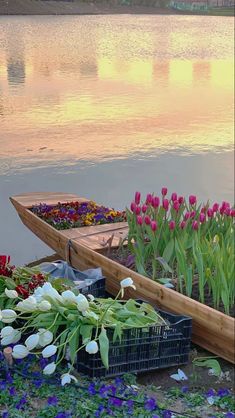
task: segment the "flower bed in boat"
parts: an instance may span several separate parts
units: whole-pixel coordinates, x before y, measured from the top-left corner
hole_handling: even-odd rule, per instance
[[[60,203],[59,201],[57,205],[50,205],[43,203],[36,205],[31,208],[32,212],[58,230],[88,226],[119,222],[126,220],[126,216],[125,211],[118,211],[98,204],[93,201],[82,202],[74,201],[76,202]]]

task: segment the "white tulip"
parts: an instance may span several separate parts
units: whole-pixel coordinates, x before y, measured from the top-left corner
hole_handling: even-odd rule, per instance
[[[13,290],[8,290],[10,289],[5,288],[5,293],[8,298],[14,299],[18,297],[18,295],[17,291]]]
[[[12,335],[15,331],[15,329],[13,327],[9,326],[5,326],[0,332],[0,338],[4,338]]]
[[[62,295],[63,302],[76,303],[76,296],[71,290],[67,290],[67,291],[62,292],[61,297]]]
[[[42,350],[42,355],[44,358],[48,358],[55,354],[57,351],[57,346],[53,345],[49,345]]]
[[[46,300],[42,300],[38,305],[38,309],[41,311],[45,312],[50,310],[51,308],[51,304],[50,302]]]
[[[11,309],[5,309],[1,311],[0,312],[0,320],[4,323],[10,323],[14,322],[17,317],[17,315],[15,311]]]
[[[1,343],[1,345],[6,346],[10,344],[14,344],[18,342],[21,338],[21,332],[13,329],[13,332],[9,335],[6,336],[2,338]]]
[[[90,354],[94,354],[98,352],[99,350],[99,349],[98,345],[96,341],[91,341],[86,345],[85,350],[85,351],[89,353]]]
[[[78,310],[82,312],[87,310],[89,308],[89,304],[87,299],[86,298],[83,294],[78,294],[80,295],[76,296],[76,301]]]
[[[96,299],[95,298],[92,294],[88,294],[87,296],[90,301],[92,302]]]
[[[43,293],[43,297],[45,297],[47,296],[60,302],[62,302],[62,298],[60,294],[58,292],[51,284],[52,283],[46,282],[42,287]]]
[[[43,374],[48,375],[50,375],[54,373],[56,369],[56,365],[55,362],[51,362],[53,363],[49,363],[43,370]]]
[[[97,321],[99,318],[99,316],[95,313],[93,311],[87,310],[88,311],[83,311],[82,314],[83,316],[89,318],[93,319]]]
[[[39,331],[39,344],[41,347],[45,347],[46,346],[52,342],[54,337],[52,332],[42,328],[41,328],[37,331]]]
[[[18,359],[22,359],[26,357],[29,353],[28,349],[23,345],[22,345],[18,344],[20,345],[15,345],[13,348],[12,354],[13,358]]]
[[[43,291],[42,287],[37,287],[33,294],[33,295],[38,303],[42,301],[44,292]]]
[[[17,304],[16,306],[20,311],[25,312],[32,312],[36,310],[37,308],[37,301],[34,296],[29,296],[29,297],[22,301]]]
[[[34,334],[30,335],[25,341],[25,344],[28,350],[30,351],[37,347],[37,346],[39,342],[39,334]]]
[[[70,373],[66,373],[62,375],[61,378],[61,385],[63,386],[67,384],[70,384],[73,379],[76,383],[77,381],[77,380],[75,376],[68,374]]]
[[[121,295],[123,298],[124,294],[124,290],[125,288],[130,287],[134,289],[135,291],[136,289],[136,288],[133,281],[130,277],[124,279],[120,282],[121,290]]]

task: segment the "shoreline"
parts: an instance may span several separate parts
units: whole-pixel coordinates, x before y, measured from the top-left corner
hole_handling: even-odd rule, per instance
[[[97,3],[86,3],[80,0],[66,1],[44,0],[6,0],[0,4],[0,16],[29,16],[52,15],[58,16],[63,15],[111,15],[124,14],[139,15],[143,14],[150,15],[179,15],[202,16],[234,16],[234,10],[211,10],[207,12],[199,11],[192,12],[188,11],[182,11],[160,7],[141,5],[126,5],[112,4],[103,2]]]

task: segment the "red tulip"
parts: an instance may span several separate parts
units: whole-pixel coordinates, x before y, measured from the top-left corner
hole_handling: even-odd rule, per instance
[[[225,201],[223,201],[222,204],[223,209],[230,208],[230,203]]]
[[[177,200],[173,202],[173,206],[176,211],[178,212],[178,211],[180,207],[180,204]]]
[[[183,220],[180,224],[180,228],[183,229],[185,228],[186,224],[185,220],[184,222]]]
[[[154,208],[158,208],[160,203],[160,201],[159,197],[154,197],[152,200],[152,205]]]
[[[163,199],[163,201],[162,205],[165,210],[168,211],[169,207],[169,203],[168,199]]]
[[[179,204],[182,204],[184,201],[184,197],[183,196],[179,196],[178,199]]]
[[[209,209],[208,207],[207,214],[209,218],[213,217],[214,212],[213,211],[210,207]]]
[[[223,215],[225,210],[222,206],[221,206],[219,210],[220,214]]]
[[[192,223],[192,229],[194,230],[198,230],[199,225],[198,222],[199,221],[194,220]]]
[[[218,203],[214,203],[212,208],[213,210],[213,212],[217,212],[219,208],[219,204]]]
[[[136,203],[134,202],[132,202],[130,207],[132,212],[135,213],[136,211]]]
[[[190,218],[190,212],[186,212],[184,216],[184,219],[187,220]]]
[[[144,214],[147,210],[147,205],[145,204],[143,205],[142,206],[142,211]]]
[[[138,206],[136,206],[136,210],[135,211],[136,215],[140,215],[141,211],[141,208]]]
[[[142,216],[137,216],[137,224],[141,226],[143,224],[143,220]]]
[[[148,193],[146,197],[146,203],[147,205],[152,203],[152,198],[153,198],[152,194]]]
[[[195,195],[190,195],[189,197],[189,201],[190,205],[194,205],[196,203],[197,199]]]
[[[137,191],[135,194],[135,202],[138,206],[139,205],[141,196],[140,192]]]
[[[235,209],[232,209],[230,215],[231,217],[235,217]]]
[[[200,213],[199,219],[201,223],[204,223],[206,219],[206,215],[204,213]]]
[[[145,216],[144,220],[146,225],[150,225],[151,224],[151,220],[149,216]]]
[[[151,221],[151,228],[154,233],[157,229],[157,222],[155,221]]]
[[[190,214],[190,218],[194,218],[196,214],[195,210],[194,212],[193,210]]]
[[[175,220],[174,222],[173,220],[169,222],[169,228],[170,230],[174,230],[176,225],[175,224]]]
[[[202,207],[200,212],[202,213],[206,213],[206,207]]]
[[[230,208],[228,207],[227,207],[224,212],[227,216],[230,216],[231,212]]]
[[[173,202],[177,200],[177,193],[173,193],[172,192],[171,199]]]
[[[163,187],[161,191],[162,195],[162,196],[166,196],[168,191],[169,190],[165,187]]]

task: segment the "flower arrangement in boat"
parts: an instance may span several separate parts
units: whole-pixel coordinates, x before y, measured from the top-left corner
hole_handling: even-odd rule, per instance
[[[164,187],[161,192],[161,196],[156,196],[150,192],[142,202],[140,193],[136,192],[135,197],[127,211],[127,219],[129,227],[128,246],[134,258],[135,267],[139,273],[152,278],[169,287],[174,287],[191,298],[197,282],[199,300],[204,304],[206,292],[213,299],[213,305],[217,310],[222,302],[226,314],[233,307],[234,301],[234,222],[235,210],[228,202],[216,203],[212,205],[208,202],[204,204],[198,204],[196,195],[192,195],[187,199],[174,193],[167,198],[168,189]]]
[[[69,357],[69,371],[61,376],[62,386],[76,379],[71,373],[76,362],[79,351],[83,349],[91,355],[99,351],[104,367],[109,368],[109,339],[107,333],[107,329],[113,329],[113,341],[122,339],[123,330],[137,327],[144,328],[153,325],[169,325],[161,317],[152,306],[146,303],[139,303],[131,299],[127,301],[122,301],[117,298],[124,295],[125,289],[129,287],[135,288],[132,278],[127,278],[120,281],[121,288],[115,299],[96,299],[91,295],[86,297],[78,292],[69,290],[59,293],[49,282],[36,289],[33,294],[26,299],[15,298],[15,306],[10,309],[0,310],[0,329],[3,324],[0,334],[1,346],[7,346],[14,343],[12,354],[13,358],[18,359],[26,358],[30,353],[45,358],[55,358],[44,367],[43,374],[49,375],[54,373],[58,364],[67,357]],[[12,326],[13,323],[21,323],[23,319],[23,326],[17,328]],[[27,338],[24,337],[24,332],[27,332]]]
[[[80,227],[125,221],[126,217],[125,211],[118,211],[98,204],[93,201],[87,201],[83,202],[75,201],[76,202],[60,203],[60,201],[57,205],[53,205],[42,204],[33,206],[31,210],[35,214],[58,230]]]

